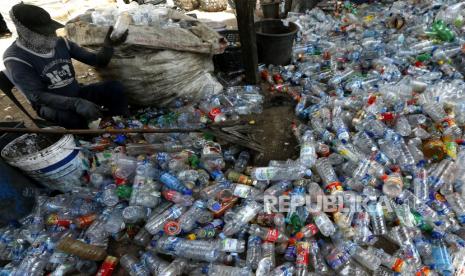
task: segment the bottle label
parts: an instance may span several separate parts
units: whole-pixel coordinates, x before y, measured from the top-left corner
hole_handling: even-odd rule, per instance
[[[396,272],[401,272],[402,270],[403,264],[404,266],[404,261],[402,259],[398,258],[397,258],[394,264],[391,268],[391,270],[395,271]]]
[[[246,185],[236,185],[235,189],[234,190],[233,195],[242,198],[247,198],[249,196],[251,189],[251,187]]]
[[[222,113],[220,108],[213,108],[213,110],[212,108],[208,114],[208,117],[213,121],[215,121],[215,118]]]
[[[255,178],[258,180],[268,180],[272,179],[273,174],[273,170],[269,168],[264,167],[262,168],[257,168],[254,170]]]
[[[309,230],[311,232],[312,236],[318,233],[318,231],[319,231],[317,226],[314,224],[309,224],[305,226],[305,229]]]
[[[302,265],[307,266],[309,263],[309,243],[307,242],[298,242],[296,246],[296,265]]]
[[[176,191],[172,190],[166,190],[162,192],[164,197],[165,197],[166,200],[172,201],[175,195],[177,194]]]
[[[325,191],[330,194],[332,194],[339,191],[343,191],[343,190],[342,186],[340,182],[336,181],[329,184],[325,187]]]
[[[222,239],[223,251],[227,252],[236,251],[238,247],[238,241],[237,239],[233,239],[227,238],[223,240]]]
[[[270,242],[274,242],[278,239],[279,235],[279,231],[276,229],[269,229],[265,237],[265,240]]]

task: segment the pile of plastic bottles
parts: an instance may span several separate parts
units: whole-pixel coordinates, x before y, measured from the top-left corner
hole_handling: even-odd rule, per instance
[[[465,275],[465,242],[463,238],[465,219],[465,151],[462,132],[465,121],[464,80],[460,72],[463,55],[463,4],[431,2],[412,3],[399,1],[390,6],[375,4],[347,9],[336,18],[317,9],[289,18],[301,26],[293,64],[285,67],[261,67],[261,76],[272,93],[286,93],[296,101],[295,113],[300,119],[291,128],[300,143],[300,157],[296,160],[272,160],[267,167],[250,167],[251,152],[234,145],[223,147],[208,135],[190,133],[102,136],[80,146],[89,159],[89,172],[83,179],[83,186],[54,196],[38,194],[36,208],[29,216],[0,229],[0,259],[9,262],[0,271],[0,275],[67,275],[79,273],[87,275],[112,275],[118,264],[132,276],[159,275],[431,275]],[[118,128],[165,127],[196,128],[209,121],[218,122],[236,119],[241,115],[260,112],[264,99],[258,86],[229,87],[224,93],[193,104],[175,103],[169,111],[146,109],[132,119],[117,121],[101,126]],[[126,252],[121,256],[112,256],[109,244],[129,242],[138,247],[139,252]]]

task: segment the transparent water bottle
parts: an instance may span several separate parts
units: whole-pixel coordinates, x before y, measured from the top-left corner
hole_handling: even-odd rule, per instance
[[[222,233],[227,236],[230,236],[240,231],[240,228],[246,224],[254,218],[263,207],[255,201],[249,201],[238,210],[232,220],[227,223],[224,227]]]
[[[320,211],[317,211],[312,213],[313,220],[315,224],[318,228],[321,234],[327,237],[330,236],[335,233],[336,229],[333,223],[326,214]]]
[[[240,173],[244,172],[246,168],[250,158],[250,155],[248,151],[242,151],[239,155],[234,164],[234,171],[236,171]]]
[[[301,150],[300,148],[300,155],[299,159],[302,164],[308,168],[312,167],[314,165],[317,158],[315,147],[315,141],[313,135],[311,131],[307,131],[302,135],[300,143]]]
[[[158,231],[162,230],[164,225],[167,221],[179,218],[182,214],[186,211],[187,207],[179,205],[174,205],[160,214],[155,214],[150,218],[149,219],[144,227],[150,234],[155,235]]]
[[[281,232],[277,229],[261,227],[255,224],[251,224],[253,225],[250,225],[248,231],[251,235],[260,237],[263,240],[269,242],[284,242],[288,240],[289,238],[288,236]]]
[[[302,178],[309,171],[304,167],[299,166],[279,167],[276,166],[272,167],[256,167],[252,170],[251,175],[252,178],[258,180],[278,181],[281,180],[294,180]]]
[[[383,178],[384,183],[383,186],[383,193],[388,196],[388,197],[393,198],[397,197],[402,191],[403,187],[403,182],[402,177],[400,174],[394,173],[393,174],[387,175]]]
[[[325,191],[330,194],[335,194],[339,193],[343,190],[341,184],[338,180],[338,178],[332,166],[329,162],[328,158],[319,158],[316,162],[316,169],[319,175],[322,179],[325,186]]]
[[[258,236],[250,235],[248,239],[247,245],[246,262],[247,266],[252,269],[256,270],[262,254],[261,253],[261,240]]]
[[[124,254],[120,259],[120,263],[123,268],[132,276],[149,276],[150,274],[146,267],[141,263],[139,261],[137,258],[129,254]]]
[[[163,276],[173,276],[180,275],[183,273],[184,269],[186,269],[188,265],[188,261],[185,259],[181,258],[177,258],[161,271],[158,275]]]
[[[157,275],[166,268],[169,264],[168,262],[158,257],[158,256],[154,254],[151,251],[147,251],[142,254],[141,255],[140,259],[144,266],[149,270],[151,274],[156,275]]]
[[[122,215],[123,219],[125,223],[136,223],[138,222],[147,220],[150,215],[152,210],[149,208],[142,206],[128,206],[123,210]]]
[[[367,206],[367,211],[370,217],[371,224],[373,231],[374,235],[383,235],[387,233],[387,229],[383,211],[381,206],[380,203],[370,202]]]
[[[206,205],[204,201],[197,200],[194,203],[185,213],[180,216],[178,221],[182,230],[187,232],[192,230],[197,222],[201,223],[205,223],[212,220],[214,218],[213,217],[210,212],[206,210]]]

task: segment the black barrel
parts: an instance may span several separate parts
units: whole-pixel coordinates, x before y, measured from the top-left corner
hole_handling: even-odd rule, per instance
[[[257,42],[258,58],[260,63],[279,65],[288,65],[291,61],[293,43],[297,32],[299,28],[296,24],[289,22],[289,26],[285,26],[281,20],[270,19],[261,21],[255,23]]]

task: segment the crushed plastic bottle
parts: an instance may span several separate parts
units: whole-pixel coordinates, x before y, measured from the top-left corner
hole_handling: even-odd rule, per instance
[[[0,260],[8,262],[0,271],[0,275],[62,275],[69,273],[112,275],[118,265],[130,275],[386,275],[461,275],[465,273],[463,229],[465,222],[465,148],[463,128],[465,124],[464,39],[464,1],[373,1],[368,5],[355,6],[347,1],[334,16],[317,8],[302,14],[289,13],[287,20],[299,24],[292,64],[285,66],[259,66],[263,82],[256,86],[229,86],[219,95],[208,95],[198,103],[175,102],[165,109],[145,108],[130,118],[115,118],[101,128],[197,128],[208,124],[223,123],[262,111],[267,93],[287,97],[295,102],[295,114],[298,118],[290,127],[300,146],[297,160],[273,160],[262,166],[253,166],[254,152],[201,133],[163,133],[96,137],[92,143],[82,141],[81,149],[89,160],[89,173],[81,178],[82,186],[54,196],[46,191],[36,198],[36,206],[31,214],[0,229]],[[97,25],[112,25],[118,17],[133,24],[153,26],[163,21],[163,14],[147,5],[132,4],[128,9],[91,12],[92,18]],[[134,243],[138,250],[117,255],[109,249],[124,243]],[[16,149],[20,155],[42,149],[31,140],[24,147]]]

